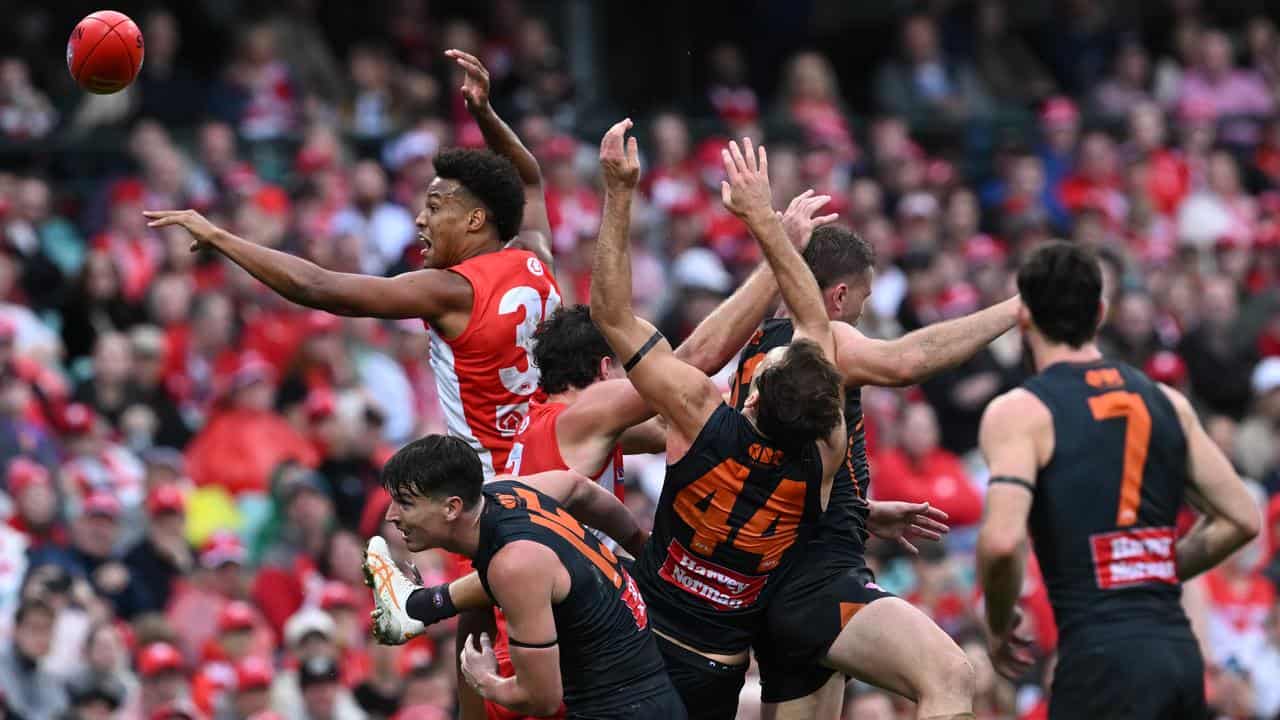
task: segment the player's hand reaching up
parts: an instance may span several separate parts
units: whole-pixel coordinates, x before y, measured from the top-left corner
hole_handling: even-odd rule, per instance
[[[480,60],[471,54],[455,49],[445,51],[446,56],[454,60],[458,67],[464,71],[465,76],[461,91],[468,105],[474,108],[486,107],[489,103],[490,81],[489,73]]]
[[[815,216],[816,212],[826,205],[832,198],[828,195],[815,195],[813,189],[808,189],[791,200],[786,211],[778,213],[788,237],[799,252],[804,250],[814,229],[839,219],[837,214]]]
[[[730,212],[742,219],[762,213],[773,213],[771,192],[768,175],[767,155],[764,147],[755,148],[749,138],[744,138],[742,147],[735,141],[731,141],[727,149],[722,150],[722,158],[728,177],[722,184],[722,202]]]
[[[919,550],[910,540],[915,539],[938,541],[950,530],[945,523],[949,516],[943,511],[933,507],[928,503],[913,503],[893,501],[875,501],[871,503],[868,518],[868,530],[873,534],[883,539],[895,541],[911,554],[918,554]]]
[[[482,697],[488,698],[487,690],[495,681],[500,680],[496,658],[488,634],[483,632],[479,638],[479,651],[475,646],[472,635],[468,634],[460,654],[460,666],[462,674],[469,685]]]
[[[192,236],[192,242],[190,248],[192,252],[202,249],[212,242],[217,235],[223,231],[195,210],[185,210],[153,211],[143,211],[144,216],[150,220],[147,227],[158,228],[177,226],[183,228]]]
[[[615,192],[624,192],[635,188],[639,178],[640,170],[637,140],[634,136],[627,138],[626,133],[632,126],[632,121],[628,118],[613,125],[602,139],[599,157],[606,191]]]

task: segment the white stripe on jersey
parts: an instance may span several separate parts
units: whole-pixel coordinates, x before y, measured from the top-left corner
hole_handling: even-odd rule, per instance
[[[446,425],[450,434],[464,440],[475,449],[480,458],[486,482],[495,476],[491,453],[480,442],[473,434],[465,416],[460,386],[455,366],[455,359],[451,347],[432,327],[429,331],[430,344],[430,359],[437,386],[438,397],[445,415]]]

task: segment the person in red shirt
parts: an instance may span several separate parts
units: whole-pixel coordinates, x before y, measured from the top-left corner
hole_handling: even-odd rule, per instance
[[[876,459],[877,481],[873,488],[876,499],[928,503],[948,514],[952,527],[965,527],[978,524],[982,513],[982,496],[972,484],[959,458],[939,445],[939,432],[936,415],[931,407],[922,403],[913,403],[904,410],[899,447],[882,451]]]
[[[17,457],[11,461],[6,472],[7,491],[15,504],[15,511],[8,521],[9,526],[27,535],[30,548],[35,549],[47,544],[64,547],[69,541],[67,531],[59,521],[57,496],[48,470],[32,460],[22,457]]]

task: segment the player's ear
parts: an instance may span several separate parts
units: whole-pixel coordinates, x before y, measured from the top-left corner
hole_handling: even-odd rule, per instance
[[[605,356],[600,359],[598,367],[597,378],[602,380],[610,378],[612,375],[612,371],[615,364],[612,357]]]
[[[758,388],[753,383],[747,397],[744,401],[744,410],[748,409],[757,408],[759,401],[759,393]]]
[[[457,520],[462,514],[464,506],[462,498],[458,496],[451,496],[446,499],[444,506],[444,511],[445,519],[451,522]]]
[[[828,309],[830,314],[838,317],[842,315],[844,306],[848,296],[849,290],[847,283],[840,282],[828,289],[827,294]]]
[[[487,221],[487,211],[482,207],[476,207],[471,210],[468,216],[467,223],[467,229],[472,232],[477,232],[481,230]]]
[[[1017,315],[1017,324],[1020,330],[1025,332],[1031,325],[1031,314],[1024,302],[1018,306]]]

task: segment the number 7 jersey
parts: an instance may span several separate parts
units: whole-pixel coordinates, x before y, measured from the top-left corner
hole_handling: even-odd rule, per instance
[[[430,359],[449,434],[464,439],[478,452],[487,480],[504,467],[514,439],[527,414],[530,401],[538,390],[540,376],[531,356],[533,335],[539,323],[562,304],[559,289],[550,271],[533,253],[512,248],[476,256],[448,269],[467,279],[473,290],[473,307],[466,327],[456,338],[446,338],[430,325]]]
[[[1175,526],[1188,478],[1188,447],[1177,412],[1160,387],[1137,370],[1118,362],[1054,363],[1023,385],[1049,409],[1053,420],[1054,445],[1050,461],[1039,471],[1028,524],[1063,643],[1078,638],[1081,631],[1097,631],[1110,638],[1129,631],[1146,634],[1186,628],[1176,573]]]

